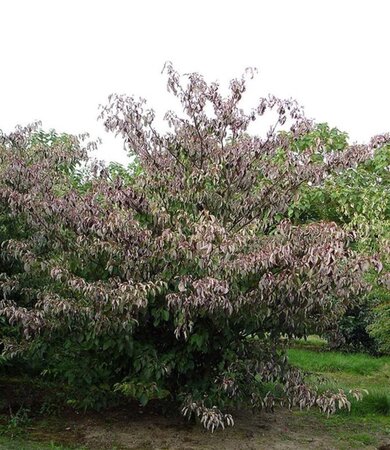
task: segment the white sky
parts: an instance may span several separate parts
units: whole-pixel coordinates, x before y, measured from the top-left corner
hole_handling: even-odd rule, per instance
[[[319,121],[325,121],[349,133],[352,141],[367,141],[371,135],[390,130],[390,0],[267,0],[238,0],[232,1],[207,0],[108,0],[0,0],[0,130],[9,131],[17,124],[25,124],[37,119],[43,121],[43,127],[74,133],[87,131],[104,139],[98,157],[107,160],[126,161],[121,142],[114,139],[104,131],[102,123],[97,122],[98,105],[105,102],[111,92],[133,94],[147,98],[150,106],[162,113],[170,106],[165,89],[166,80],[161,71],[165,61],[171,60],[179,72],[199,71],[210,81],[217,80],[223,83],[241,74],[247,66],[257,67],[260,73],[252,83],[248,94],[254,107],[257,97],[270,93],[297,99],[305,108],[307,115]]]

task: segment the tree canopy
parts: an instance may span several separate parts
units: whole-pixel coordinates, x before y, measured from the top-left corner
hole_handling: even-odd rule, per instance
[[[83,141],[66,135],[46,139],[36,127],[20,128],[0,139],[0,206],[2,215],[21,225],[25,232],[15,234],[12,226],[2,241],[0,288],[2,295],[0,313],[7,321],[7,332],[3,339],[3,352],[8,358],[27,354],[38,359],[44,373],[69,384],[69,401],[80,406],[104,405],[122,395],[138,399],[142,405],[154,399],[178,402],[185,416],[196,415],[209,430],[234,423],[228,409],[238,404],[272,408],[275,403],[315,406],[328,413],[349,405],[346,393],[319,393],[304,383],[303,374],[290,366],[283,350],[286,340],[331,329],[353,299],[370,289],[362,275],[377,264],[375,259],[353,250],[354,233],[329,220],[295,223],[287,217],[303,186],[322,186],[329,177],[370,158],[375,148],[386,144],[388,136],[376,136],[369,145],[348,145],[342,135],[336,149],[306,116],[296,102],[270,96],[259,99],[258,106],[246,114],[239,105],[246,88],[246,76],[231,81],[228,95],[224,98],[217,83],[208,84],[200,74],[192,73],[183,80],[170,64],[166,67],[169,91],[181,102],[183,116],[168,111],[165,117],[170,131],[161,134],[154,126],[154,113],[141,98],[113,95],[100,113],[106,129],[122,136],[134,163],[130,172],[90,162]],[[250,124],[267,116],[275,120],[264,137],[250,134]],[[277,391],[269,391],[269,382],[277,383]]]

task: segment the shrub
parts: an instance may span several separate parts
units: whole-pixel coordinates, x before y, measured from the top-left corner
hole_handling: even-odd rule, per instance
[[[3,297],[0,311],[14,330],[3,342],[5,355],[23,354],[40,362],[45,372],[67,383],[70,403],[82,406],[102,406],[122,394],[144,403],[157,398],[181,403],[183,415],[196,415],[208,429],[233,424],[232,416],[222,411],[241,404],[272,408],[275,401],[309,407],[316,404],[325,412],[350,405],[344,393],[318,395],[304,384],[301,374],[289,366],[282,344],[286,338],[302,337],[314,329],[320,332],[332,328],[352,300],[368,289],[362,277],[372,262],[351,250],[353,235],[329,221],[296,226],[284,219],[302,185],[319,184],[332,172],[368,158],[378,138],[368,146],[343,147],[337,152],[330,151],[320,138],[303,150],[292,145],[312,133],[313,125],[294,101],[263,97],[256,108],[246,115],[238,106],[245,89],[245,78],[231,81],[229,95],[224,99],[216,83],[207,84],[199,74],[190,74],[183,86],[178,73],[168,64],[168,89],[180,100],[184,113],[183,118],[170,111],[165,116],[171,131],[161,135],[154,127],[154,111],[146,109],[144,100],[114,95],[100,114],[107,129],[121,135],[135,161],[129,173],[117,167],[106,168],[89,163],[79,142],[33,143],[34,132],[24,128],[2,138],[0,150],[0,198],[10,217],[23,218],[29,231],[28,236],[4,241],[2,257],[12,269],[2,274],[0,287]],[[250,136],[248,126],[267,112],[275,121],[265,137]],[[77,163],[84,165],[83,176],[74,178]],[[270,382],[280,384],[274,396],[269,389]],[[279,131],[286,123],[289,133]]]
[[[374,310],[375,319],[369,324],[368,329],[370,335],[374,337],[378,345],[380,351],[387,354],[390,354],[390,301],[386,301],[379,304]]]
[[[369,280],[373,288],[369,295],[362,296],[359,301],[348,308],[335,333],[328,337],[332,346],[351,350],[365,350],[372,353],[383,352],[390,352],[387,336],[390,319],[389,311],[390,297],[389,293],[390,259],[390,146],[379,143],[374,150],[372,157],[352,167],[330,176],[322,186],[304,186],[300,196],[288,213],[296,223],[306,223],[321,220],[332,220],[355,234],[356,238],[354,249],[360,253],[374,256],[381,261],[381,269],[379,273],[370,273]],[[343,134],[322,124],[310,134],[311,139],[316,139],[320,133],[337,149],[346,145]],[[300,143],[300,146],[307,145],[308,137]]]

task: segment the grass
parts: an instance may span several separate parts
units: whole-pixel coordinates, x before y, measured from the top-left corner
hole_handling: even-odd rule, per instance
[[[351,416],[366,416],[371,415],[390,416],[390,357],[375,357],[364,354],[348,354],[337,352],[329,352],[321,351],[323,347],[319,344],[316,351],[305,348],[299,348],[299,342],[295,346],[288,351],[289,359],[293,365],[305,371],[313,374],[322,376],[327,380],[319,386],[321,390],[336,390],[340,388],[347,392],[351,389],[357,388],[369,390],[369,394],[365,396],[363,400],[359,402],[352,400]],[[338,414],[346,414],[344,411]]]
[[[62,445],[46,438],[38,438],[28,430],[21,427],[16,434],[11,434],[6,430],[0,428],[0,450],[86,450],[86,447],[80,446],[76,444]]]
[[[367,376],[377,372],[386,370],[390,377],[390,357],[375,357],[364,354],[345,354],[338,352],[321,352],[310,350],[295,348],[291,348],[288,353],[290,360],[293,364],[306,371],[315,372],[331,372],[335,373],[340,372],[353,374]]]
[[[294,414],[299,417],[301,423],[309,423],[318,430],[322,427],[322,435],[333,444],[332,448],[336,448],[340,450],[361,449],[370,446],[369,448],[377,447],[385,442],[389,441],[390,435],[390,422],[388,417],[379,415],[371,415],[358,417],[353,415],[339,414],[332,415],[328,418],[319,412],[309,411],[295,411]]]
[[[85,450],[85,447],[69,447],[60,445],[53,443],[32,442],[19,437],[17,438],[11,438],[4,436],[0,436],[0,450]]]

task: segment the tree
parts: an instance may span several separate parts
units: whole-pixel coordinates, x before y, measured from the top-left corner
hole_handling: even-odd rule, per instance
[[[294,101],[270,97],[260,99],[259,105],[247,115],[238,107],[246,84],[245,77],[231,81],[228,98],[222,97],[217,83],[207,84],[199,74],[189,74],[184,87],[177,72],[168,64],[168,88],[180,101],[185,115],[181,117],[170,111],[165,116],[171,131],[161,135],[154,127],[154,111],[145,108],[145,102],[131,97],[113,95],[100,114],[107,129],[121,135],[136,162],[129,176],[116,168],[93,167],[88,172],[86,188],[75,188],[73,180],[60,169],[85,157],[77,143],[65,152],[60,145],[42,152],[34,166],[21,155],[13,137],[3,137],[1,178],[0,197],[14,215],[23,215],[32,233],[27,239],[8,240],[3,247],[5,256],[23,265],[12,277],[3,274],[1,314],[20,332],[20,337],[7,344],[3,353],[30,352],[45,362],[45,372],[63,379],[78,392],[70,399],[86,406],[122,394],[138,399],[144,406],[149,400],[166,398],[181,403],[185,416],[197,415],[208,429],[233,424],[232,417],[221,410],[240,404],[272,408],[275,401],[303,406],[318,405],[323,411],[332,412],[336,405],[348,407],[345,393],[319,393],[304,384],[302,374],[290,366],[283,349],[286,339],[306,336],[308,329],[328,330],[346,309],[350,301],[368,288],[362,277],[373,261],[351,251],[352,234],[327,221],[298,226],[284,219],[300,187],[309,183],[320,185],[330,173],[367,159],[375,142],[368,146],[350,146],[331,153],[320,138],[303,150],[292,144],[308,135],[314,127]],[[249,135],[249,123],[268,113],[276,120],[265,137]],[[20,280],[32,277],[45,282],[29,290],[29,304],[19,304]],[[22,152],[31,135],[28,130],[17,130]],[[280,131],[286,123],[290,133]],[[270,382],[277,385],[271,393]]]
[[[385,144],[389,136],[385,136],[377,142],[371,158],[327,178],[326,182],[320,186],[305,186],[302,190],[300,197],[289,211],[289,215],[295,223],[305,223],[322,220],[335,222],[356,235],[355,250],[363,254],[371,255],[381,262],[381,271],[371,273],[369,278],[373,288],[369,294],[358,299],[357,303],[351,304],[340,323],[337,333],[333,333],[331,340],[333,345],[356,350],[367,350],[373,352],[389,352],[390,348],[388,339],[389,307],[390,298],[389,294],[390,216],[390,146]],[[330,129],[325,123],[316,127],[309,138],[314,139],[320,132],[328,142],[331,148],[335,149],[347,147],[346,135],[335,129]],[[304,141],[299,145],[307,145]],[[306,136],[306,142],[311,141]]]
[[[28,263],[14,257],[5,250],[8,243],[14,242],[22,246],[38,237],[37,229],[30,226],[33,215],[36,224],[41,223],[48,234],[50,225],[40,218],[40,211],[29,206],[27,212],[22,208],[31,200],[39,201],[46,194],[50,195],[50,190],[59,194],[65,184],[64,179],[76,186],[81,175],[76,169],[76,164],[86,157],[86,152],[80,148],[78,141],[75,137],[65,134],[59,135],[52,130],[44,133],[40,128],[40,123],[36,123],[23,127],[17,127],[14,133],[7,135],[0,132],[0,172],[2,176],[0,203],[0,245],[2,250],[0,256],[0,279],[4,299],[14,296],[19,307],[31,307],[36,301],[35,296],[30,293],[46,284],[46,277],[36,276],[28,267]],[[12,330],[4,322],[4,317],[0,317],[0,333],[2,344],[6,346],[11,343],[9,337],[14,336],[17,326]],[[46,247],[41,240],[40,255],[44,255]],[[46,234],[42,231],[41,238]]]

